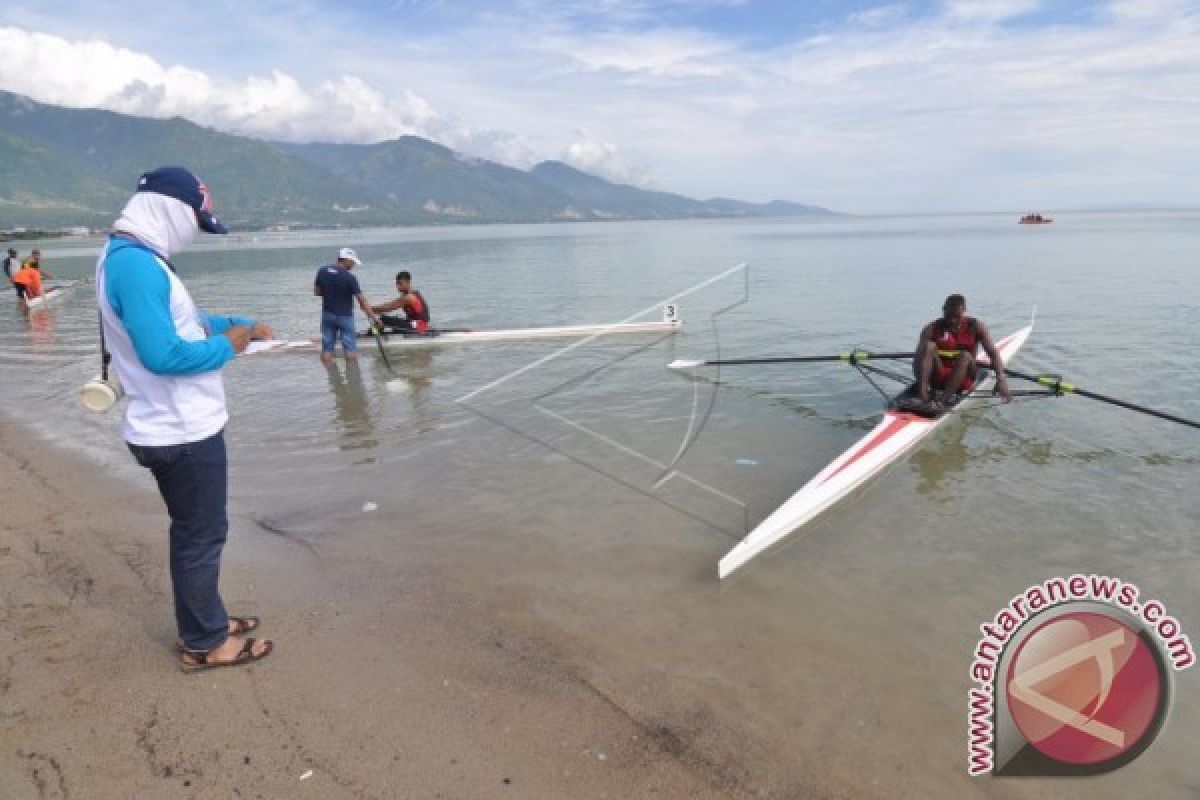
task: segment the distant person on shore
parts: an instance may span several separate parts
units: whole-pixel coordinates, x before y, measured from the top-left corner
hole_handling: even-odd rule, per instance
[[[313,294],[322,298],[321,335],[321,362],[327,366],[332,365],[336,344],[340,339],[347,362],[357,360],[357,340],[352,305],[357,302],[374,327],[378,327],[380,322],[351,271],[356,266],[362,263],[352,248],[341,248],[335,264],[321,267],[316,273]]]
[[[30,257],[24,261],[21,267],[11,278],[16,290],[22,308],[28,308],[28,301],[44,295],[43,278],[53,278],[54,276],[40,269],[40,250],[33,250]]]
[[[996,376],[995,390],[1006,403],[1013,399],[1007,383],[1002,360],[983,321],[966,315],[966,300],[961,294],[952,294],[944,301],[943,316],[926,325],[922,330],[913,360],[914,371],[917,382],[917,397],[926,403],[932,399],[935,408],[944,408],[954,405],[957,394],[969,392],[973,387],[979,370],[975,358],[977,349],[981,347],[988,357]],[[931,390],[936,390],[937,394],[931,398]]]
[[[400,271],[395,278],[395,284],[399,297],[386,303],[371,307],[373,311],[381,315],[381,320],[387,331],[426,333],[429,327],[430,319],[429,306],[420,292],[411,286],[412,277],[409,271]],[[404,316],[389,315],[386,312],[402,311]]]
[[[3,260],[3,270],[6,278],[12,285],[12,279],[15,274],[20,268],[20,263],[18,257],[18,251],[14,248],[9,247],[7,251],[7,255]]]
[[[243,636],[259,627],[257,617],[228,617],[218,589],[221,556],[227,533],[227,462],[224,430],[228,417],[220,369],[245,348],[251,339],[270,339],[271,329],[248,318],[207,315],[198,309],[169,259],[191,244],[200,230],[221,235],[228,232],[213,214],[209,190],[189,171],[181,167],[161,167],[141,176],[137,189],[117,220],[96,267],[96,290],[105,343],[129,400],[122,434],[138,464],[152,471],[171,520],[169,531],[170,568],[177,629],[181,643],[180,664],[184,672],[250,663],[271,654],[273,642]]]

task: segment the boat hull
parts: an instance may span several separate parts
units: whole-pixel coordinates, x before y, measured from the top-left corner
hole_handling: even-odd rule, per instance
[[[75,284],[69,284],[64,286],[52,288],[45,291],[41,296],[28,300],[27,303],[29,310],[39,310],[60,299],[73,288]]]
[[[459,331],[428,335],[407,335],[397,334],[386,336],[382,341],[385,351],[396,351],[459,345],[476,345],[497,342],[563,338],[654,333],[665,334],[677,332],[683,323],[677,321],[564,326],[486,331]],[[252,342],[246,354],[269,353],[310,353],[319,351],[319,341],[308,340],[294,341],[275,340],[266,342]],[[368,354],[379,351],[373,342],[360,342],[359,352]]]
[[[720,561],[718,571],[722,579],[739,569],[756,556],[779,544],[917,447],[953,415],[982,404],[994,385],[995,375],[989,369],[980,375],[975,388],[950,413],[934,418],[889,408],[875,428],[819,473],[753,530]],[[996,346],[1006,364],[1014,357],[1032,331],[1032,326],[1027,326],[998,342]],[[987,357],[980,357],[981,364],[987,364]]]

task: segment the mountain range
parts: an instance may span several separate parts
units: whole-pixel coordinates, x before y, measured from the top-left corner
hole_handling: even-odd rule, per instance
[[[420,137],[406,136],[373,144],[273,142],[220,132],[180,118],[151,119],[102,110],[67,108],[39,103],[20,95],[0,91],[0,231],[20,227],[82,226],[105,227],[113,221],[141,173],[157,165],[180,164],[190,167],[212,187],[221,218],[234,229],[311,227],[625,219],[726,218],[832,214],[825,208],[783,201],[759,204],[721,198],[701,200],[614,183],[557,161],[545,161],[526,171],[467,156]]]

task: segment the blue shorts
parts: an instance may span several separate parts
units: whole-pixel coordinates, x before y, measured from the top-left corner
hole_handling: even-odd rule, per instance
[[[321,322],[322,346],[322,352],[333,352],[339,335],[345,353],[355,353],[357,348],[357,339],[354,327],[354,315],[339,316],[329,312],[323,312]]]

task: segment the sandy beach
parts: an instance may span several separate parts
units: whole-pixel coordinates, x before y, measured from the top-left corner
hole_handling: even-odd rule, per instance
[[[484,798],[725,797],[742,795],[730,779],[685,753],[669,732],[638,724],[582,679],[551,645],[505,629],[494,611],[468,597],[454,596],[419,574],[363,592],[361,571],[355,593],[338,588],[342,576],[285,536],[274,537],[259,554],[247,554],[236,518],[225,560],[223,591],[230,610],[262,615],[264,635],[275,638],[278,652],[258,666],[187,675],[177,670],[166,568],[164,513],[148,476],[140,487],[110,478],[6,423],[0,430],[0,482],[6,494],[0,532],[0,794],[5,800],[138,797]],[[265,555],[287,565],[285,570],[256,569],[253,562]]]

